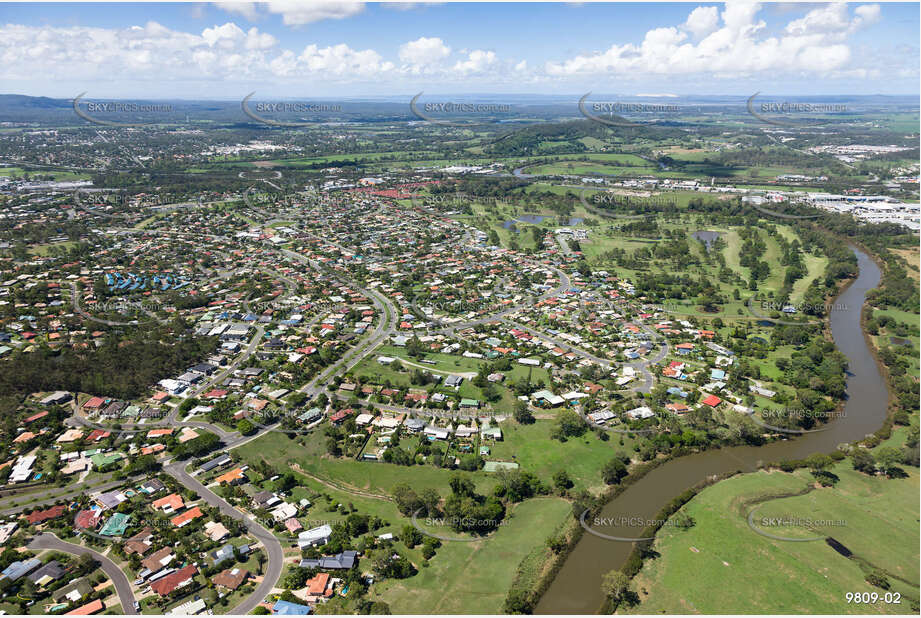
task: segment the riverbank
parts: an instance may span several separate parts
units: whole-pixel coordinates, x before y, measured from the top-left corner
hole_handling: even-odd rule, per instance
[[[761,447],[730,447],[674,459],[658,467],[607,504],[600,513],[603,517],[622,521],[651,520],[672,499],[709,476],[729,473],[738,470],[748,472],[756,470],[766,463],[801,459],[815,452],[831,452],[840,444],[862,438],[880,428],[887,415],[888,392],[863,335],[861,310],[868,291],[878,285],[882,273],[868,254],[854,248],[858,261],[858,276],[840,290],[829,316],[829,324],[835,343],[849,360],[850,370],[847,385],[850,396],[842,417],[828,424],[825,430],[808,434],[797,439],[771,443]],[[583,535],[536,607],[536,613],[594,613],[604,602],[600,588],[601,576],[610,570],[623,568],[632,553],[632,543],[605,540],[591,535]],[[608,527],[608,535],[637,539],[640,530],[634,525]]]

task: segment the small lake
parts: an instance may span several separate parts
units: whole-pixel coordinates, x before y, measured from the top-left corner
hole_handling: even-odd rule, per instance
[[[718,238],[719,238],[723,235],[718,232],[704,230],[700,230],[693,233],[693,237],[700,241],[704,243],[707,251],[709,251],[713,242]]]
[[[504,229],[510,229],[514,224],[519,223],[533,224],[536,225],[552,218],[551,216],[539,215],[523,215],[513,220],[506,220],[503,224]],[[570,217],[565,226],[575,226],[583,223],[584,219],[580,217]]]
[[[546,216],[538,215],[522,215],[515,220],[523,223],[535,224],[539,224],[549,217]]]

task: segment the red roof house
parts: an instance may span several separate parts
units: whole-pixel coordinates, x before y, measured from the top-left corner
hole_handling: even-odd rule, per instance
[[[722,400],[718,397],[714,395],[710,395],[701,401],[703,403],[714,408],[721,404]]]
[[[155,581],[151,585],[151,589],[161,596],[167,596],[175,590],[191,583],[194,577],[198,572],[197,567],[193,565],[189,565],[173,573]]]

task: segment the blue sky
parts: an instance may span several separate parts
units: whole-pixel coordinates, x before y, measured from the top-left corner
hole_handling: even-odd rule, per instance
[[[78,4],[0,4],[0,79],[2,92],[69,97],[84,90],[97,97],[237,98],[253,89],[271,96],[380,96],[413,93],[524,93],[569,95],[589,91],[628,94],[749,94],[757,90],[786,94],[917,94],[919,90],[919,4],[913,3],[794,4],[710,3],[502,3],[378,4],[350,2],[270,2],[266,3]]]

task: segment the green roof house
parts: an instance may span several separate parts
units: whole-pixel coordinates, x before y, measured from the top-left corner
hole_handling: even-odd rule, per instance
[[[105,536],[119,536],[123,535],[128,526],[130,515],[119,513],[114,513],[106,522],[100,531],[100,535]]]

